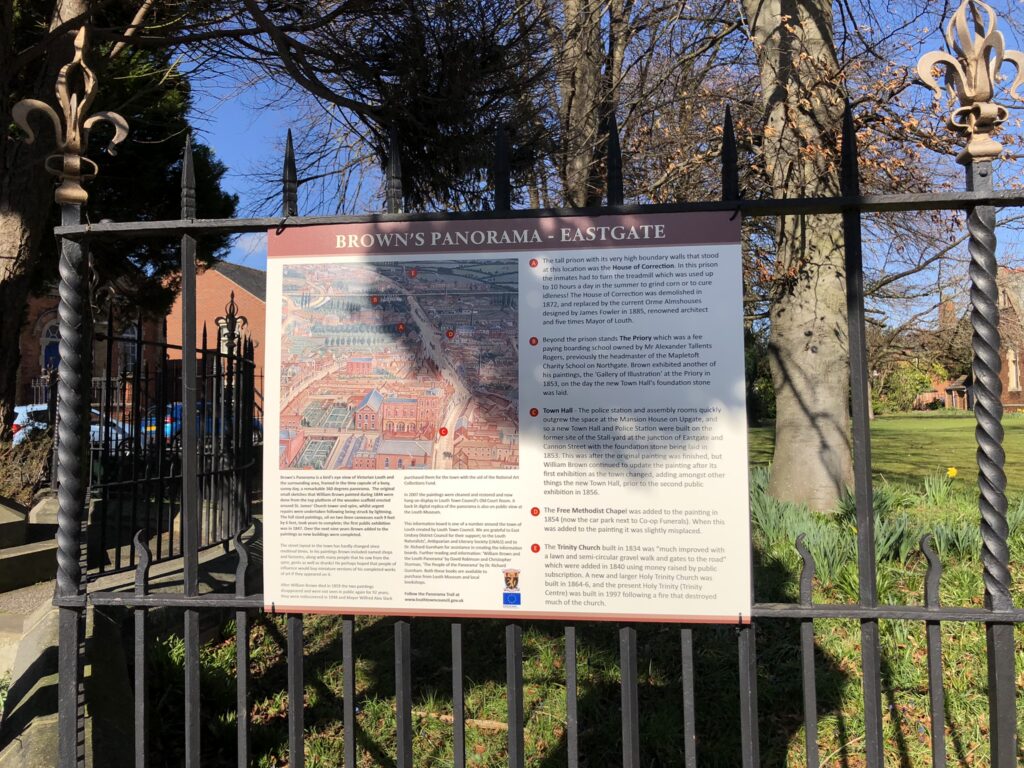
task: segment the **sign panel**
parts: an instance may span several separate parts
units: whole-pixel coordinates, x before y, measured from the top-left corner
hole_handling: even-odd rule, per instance
[[[749,622],[750,610],[750,549],[739,232],[738,218],[716,213],[369,223],[292,228],[269,232],[264,471],[265,590],[267,607],[276,611],[686,622]]]

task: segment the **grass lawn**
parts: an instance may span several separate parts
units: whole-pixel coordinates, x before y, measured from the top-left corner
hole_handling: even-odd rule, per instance
[[[954,466],[969,483],[977,474],[974,414],[968,412],[949,414],[941,412],[928,412],[919,414],[876,416],[871,425],[872,462],[875,478],[919,485],[927,475],[945,471],[947,467]],[[1009,494],[1024,493],[1024,416],[1014,415],[1004,417],[1006,464]],[[755,466],[767,466],[771,460],[774,442],[774,428],[770,427],[752,427],[749,432],[749,452],[751,464]]]
[[[882,604],[922,604],[927,563],[917,547],[923,533],[930,533],[943,566],[939,597],[946,606],[981,606],[983,590],[974,465],[973,418],[942,415],[880,417],[873,424],[878,591]],[[854,509],[848,500],[828,516],[776,501],[766,492],[771,430],[754,429],[752,440],[751,511],[755,554],[755,601],[790,602],[797,600],[801,561],[793,543],[802,533],[818,565],[813,594],[816,602],[855,603],[858,595]],[[887,766],[931,766],[926,628],[917,622],[880,621],[883,727]],[[859,624],[855,620],[814,621],[820,765],[861,768],[865,765]],[[798,622],[767,619],[757,624],[757,645],[761,765],[805,766]],[[941,626],[946,708],[942,724],[950,765],[989,766],[985,633],[981,625],[948,621]],[[698,765],[729,768],[740,765],[737,642],[733,627],[694,627],[694,647]],[[553,768],[566,765],[566,691],[563,625],[553,622],[525,622],[524,631],[525,763],[532,768]],[[641,764],[657,768],[684,764],[679,627],[638,625]],[[617,624],[582,623],[577,626],[580,765],[596,767],[622,765]],[[507,765],[504,627],[499,621],[464,622],[467,765],[495,768]],[[355,631],[357,768],[395,767],[395,723],[393,619],[359,617]],[[442,620],[412,620],[414,766],[427,768],[452,764],[452,710],[449,624]],[[341,765],[343,755],[341,618],[330,616],[305,617],[305,765],[315,768]],[[256,615],[250,641],[254,764],[263,768],[288,765],[285,618]],[[202,650],[203,766],[234,766],[235,645],[232,627]],[[182,641],[171,636],[155,643],[150,654],[151,690],[160,692],[151,718],[154,765],[181,765],[183,738]],[[1024,463],[1012,459],[1024,450],[1024,418],[1006,421],[1010,506],[1010,549],[1016,605],[1024,605]],[[1017,629],[1017,683],[1024,686],[1024,627]],[[1018,730],[1024,734],[1024,697],[1018,697]],[[956,479],[944,476],[949,465],[960,469]]]

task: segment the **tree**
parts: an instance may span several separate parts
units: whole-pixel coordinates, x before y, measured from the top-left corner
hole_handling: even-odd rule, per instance
[[[909,361],[903,361],[894,368],[885,379],[884,385],[880,387],[876,394],[878,400],[879,410],[901,412],[909,411],[920,394],[927,391],[931,385],[932,378],[928,372],[924,371]],[[939,375],[946,373],[943,369],[937,369],[930,372]]]
[[[38,170],[48,152],[43,142],[27,145],[6,135],[0,158],[0,305],[5,309],[0,315],[0,441],[10,440],[10,425],[13,419],[14,395],[19,360],[18,343],[22,319],[48,212],[52,206],[50,179]],[[85,0],[56,0],[44,11],[34,14],[20,2],[16,14],[13,3],[7,2],[0,11],[0,126],[12,125],[11,108],[16,99],[26,96],[49,98],[59,70],[72,56],[70,29],[85,16]]]
[[[848,432],[848,349],[842,227],[839,216],[780,217],[776,232],[777,276],[772,289],[770,314],[771,332],[769,347],[776,400],[776,443],[769,490],[775,497],[824,509],[832,507],[852,481],[852,460]],[[743,0],[761,77],[761,101],[764,112],[763,159],[773,193],[782,197],[839,195],[837,155],[845,93],[833,36],[831,3],[821,0]]]
[[[662,120],[673,120],[683,110],[687,125],[698,125],[707,103],[695,98],[720,62],[719,48],[740,25],[724,0],[683,0],[673,3],[644,0],[599,2],[595,0],[537,0],[553,65],[551,78],[534,96],[543,106],[542,114],[548,116],[552,152],[547,159],[558,181],[561,199],[571,207],[599,205],[605,194],[608,132],[614,126],[621,132],[626,152],[623,160],[632,196],[644,200],[679,199],[668,183],[686,178],[682,163],[672,164],[671,160],[685,157],[687,171],[702,165],[703,152],[688,152],[693,146],[659,146]],[[699,172],[687,179],[687,191],[701,189]],[[546,196],[532,190],[531,203],[538,206]]]
[[[638,201],[713,197],[718,126],[726,100],[732,101],[750,169],[743,181],[746,196],[837,195],[839,130],[843,99],[851,93],[857,110],[865,189],[918,191],[931,185],[929,153],[949,146],[936,121],[917,117],[911,77],[892,61],[900,46],[916,44],[949,6],[912,0],[893,9],[860,0],[833,5],[822,0],[744,0],[745,19],[735,19],[734,5],[723,0],[635,1],[542,0],[512,5],[471,0],[448,3],[398,2],[336,4],[327,11],[292,0],[267,4],[252,0],[182,1],[197,25],[165,43],[198,45],[195,53],[218,72],[241,64],[273,76],[342,140],[336,144],[356,155],[339,166],[335,152],[314,154],[304,183],[345,177],[369,157],[382,164],[389,151],[388,131],[398,126],[403,163],[403,192],[413,208],[479,207],[490,197],[481,170],[490,164],[492,127],[514,116],[514,178],[528,188],[532,205],[598,203],[605,183],[607,122],[614,114],[622,128],[627,183]],[[844,266],[839,217],[783,218],[774,229],[766,222],[747,228],[746,295],[752,332],[766,332],[777,406],[777,439],[771,489],[779,497],[829,508],[851,480]],[[877,217],[868,222],[865,237],[881,243],[865,273],[881,314],[899,302],[920,319],[925,282],[949,252],[939,245],[957,225],[955,216],[929,213],[910,218]],[[139,32],[133,44],[148,47],[156,39]],[[759,88],[752,87],[749,73],[759,72]],[[467,68],[480,74],[466,82]]]
[[[501,126],[510,126],[515,133],[510,161],[513,175],[523,175],[537,163],[537,149],[543,146],[542,124],[528,95],[547,70],[547,60],[538,54],[540,29],[528,4],[493,3],[486,0],[453,0],[443,3],[410,0],[341,4],[328,13],[304,3],[261,4],[255,0],[240,0],[241,15],[230,25],[238,32],[253,28],[257,34],[226,35],[193,48],[193,56],[221,61],[219,69],[271,79],[307,118],[298,146],[305,195],[314,195],[320,180],[324,207],[342,207],[332,183],[345,179],[353,165],[341,156],[350,151],[357,166],[369,162],[385,168],[394,136],[400,153],[402,190],[407,209],[482,207],[491,200],[483,171],[493,166],[496,131]]]
[[[102,158],[100,175],[90,185],[90,198],[84,213],[91,219],[176,218],[180,185],[177,174],[190,96],[187,80],[171,66],[169,51],[156,49],[136,50],[110,43],[91,52],[87,60],[102,84],[93,109],[120,111],[129,121],[132,132],[117,157]],[[8,439],[20,356],[18,344],[27,296],[53,280],[56,272],[55,242],[44,233],[56,223],[52,178],[40,170],[45,158],[53,149],[52,129],[34,117],[30,117],[39,139],[30,144],[8,127],[0,157],[0,305],[5,309],[0,315],[0,441]],[[0,118],[11,127],[11,106],[21,98],[31,97],[53,104],[57,73],[72,57],[71,35],[90,18],[100,25],[129,27],[135,11],[129,3],[107,2],[91,17],[87,3],[76,0],[54,0],[42,7],[24,2],[7,3],[0,19]],[[130,298],[150,312],[160,312],[173,298],[176,249],[171,242],[96,245],[93,255],[100,281],[112,281],[128,273],[138,290]],[[225,170],[205,147],[196,147],[198,198],[201,211],[212,216],[233,215],[236,199],[220,190],[219,181]],[[200,263],[207,263],[228,245],[226,237],[207,239],[199,248]],[[92,149],[102,144],[97,136]]]

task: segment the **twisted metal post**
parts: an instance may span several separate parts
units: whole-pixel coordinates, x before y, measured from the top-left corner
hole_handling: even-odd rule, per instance
[[[59,510],[57,539],[58,549],[57,596],[64,598],[76,596],[80,593],[80,531],[88,482],[87,478],[89,430],[87,417],[91,392],[91,323],[90,270],[86,247],[79,242],[63,239],[61,243],[59,297],[60,361],[58,367],[57,481]],[[62,225],[68,226],[81,224],[81,207],[89,198],[81,183],[95,176],[98,169],[95,163],[83,156],[88,147],[90,129],[99,122],[108,122],[116,132],[107,149],[110,154],[127,136],[127,122],[119,115],[108,111],[86,116],[97,91],[97,79],[84,60],[88,41],[86,27],[82,27],[75,36],[73,58],[59,73],[55,90],[62,114],[44,102],[25,98],[12,107],[12,118],[25,131],[27,144],[34,142],[36,135],[29,121],[29,115],[38,114],[50,120],[55,133],[56,151],[47,157],[45,169],[62,181],[55,193],[55,201],[60,204]],[[72,82],[79,85],[79,90],[72,89]]]
[[[974,410],[977,424],[976,429],[980,513],[986,606],[995,610],[1012,609],[1010,584],[1005,463],[1005,452],[1002,446],[1003,438],[1000,368],[1000,345],[995,224],[995,212],[992,206],[978,206],[970,209],[967,223],[969,235],[970,282],[974,393]],[[992,191],[992,163],[987,160],[967,164],[967,190],[984,193]]]
[[[84,604],[75,604],[82,591],[81,532],[88,502],[89,414],[91,395],[91,358],[92,336],[90,283],[87,244],[62,238],[59,265],[59,341],[60,359],[58,367],[57,486],[58,508],[56,598],[62,601],[59,611],[58,694],[58,757],[60,768],[71,768],[79,763],[79,734],[81,670],[80,644],[84,633]],[[98,122],[107,122],[116,129],[108,151],[127,137],[127,122],[117,113],[102,112],[86,116],[96,94],[97,80],[85,61],[88,34],[83,26],[75,36],[73,59],[60,70],[55,89],[62,115],[43,101],[25,98],[12,107],[12,118],[26,132],[26,142],[32,143],[36,137],[28,119],[34,112],[48,118],[55,132],[56,151],[46,158],[45,170],[61,180],[54,199],[61,207],[61,220],[64,227],[81,224],[81,208],[89,198],[81,183],[97,174],[97,165],[83,155],[87,150],[90,129]]]
[[[1016,764],[1016,683],[1013,624],[999,621],[999,614],[1013,609],[1009,560],[1005,464],[1003,438],[1000,369],[1000,347],[995,222],[995,209],[990,205],[979,205],[968,208],[972,340],[980,518],[985,605],[992,611],[993,619],[986,623],[992,768],[1008,768]],[[920,58],[917,74],[940,97],[945,89],[954,105],[947,119],[947,128],[968,141],[956,160],[965,166],[968,191],[983,195],[993,192],[992,163],[1002,147],[991,135],[1008,118],[1008,110],[994,101],[997,76],[1004,62],[1013,64],[1018,74],[1007,91],[1011,98],[1024,101],[1017,91],[1024,83],[1024,52],[1007,50],[993,9],[979,0],[963,0],[946,28],[947,51],[933,51]],[[938,67],[946,69],[943,87],[935,80]]]
[[[59,319],[58,410],[57,442],[58,446],[58,527],[56,535],[57,549],[57,594],[61,597],[77,596],[81,590],[80,530],[88,481],[86,474],[88,443],[88,398],[82,395],[90,389],[85,382],[90,366],[88,283],[84,247],[70,240],[62,240],[59,266],[60,277],[58,315]],[[63,224],[77,224],[80,220],[80,205],[64,204],[61,208]]]
[[[403,192],[401,162],[400,137],[397,127],[391,126],[388,131],[388,153],[386,169],[385,201],[387,213],[392,214],[401,213],[403,208]]]

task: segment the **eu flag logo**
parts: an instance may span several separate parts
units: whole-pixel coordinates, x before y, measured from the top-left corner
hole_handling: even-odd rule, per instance
[[[507,592],[503,594],[503,605],[512,605],[517,606],[521,605],[521,593],[513,593]]]

